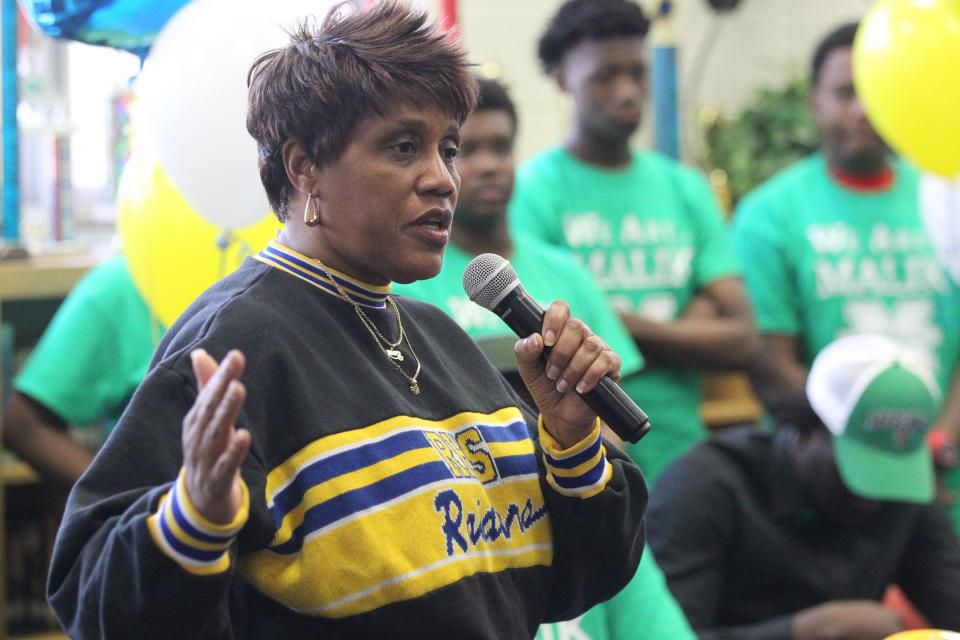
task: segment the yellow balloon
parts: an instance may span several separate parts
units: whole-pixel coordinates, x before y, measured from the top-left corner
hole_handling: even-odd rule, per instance
[[[921,168],[946,177],[960,176],[960,0],[879,0],[869,11],[861,23],[853,48],[853,69],[856,88],[868,117],[876,129],[893,148]]]
[[[125,167],[117,192],[118,228],[123,241],[123,249],[134,283],[152,311],[165,326],[169,327],[197,296],[219,279],[236,269],[245,257],[262,249],[275,235],[279,222],[272,214],[249,226],[227,232],[213,225],[188,205],[146,147],[136,149]]]
[[[885,640],[960,640],[960,633],[956,633],[942,630],[926,629],[919,629],[900,632],[887,637]]]

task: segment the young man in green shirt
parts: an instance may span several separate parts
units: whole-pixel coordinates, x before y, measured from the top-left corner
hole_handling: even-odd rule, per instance
[[[586,271],[576,265],[566,252],[522,235],[509,233],[506,210],[515,183],[513,149],[517,120],[515,107],[501,85],[493,81],[481,79],[478,106],[461,128],[461,154],[456,165],[462,180],[451,241],[446,250],[441,271],[435,278],[406,285],[393,284],[394,293],[422,299],[442,308],[476,341],[504,338],[512,345],[517,338],[497,316],[469,301],[461,286],[463,269],[475,255],[488,252],[500,254],[512,262],[525,288],[544,305],[557,297],[568,301],[574,314],[583,319],[594,332],[604,338],[622,357],[622,384],[629,394],[643,359]],[[665,580],[648,549],[632,581],[616,596],[574,620],[543,626],[538,633],[539,640],[623,640],[640,637],[693,640],[694,636],[679,607],[667,589]]]
[[[821,151],[777,175],[745,198],[738,208],[734,222],[736,243],[764,344],[752,376],[756,390],[775,419],[786,422],[810,410],[803,391],[811,361],[829,343],[845,334],[882,333],[918,352],[944,392],[944,403],[934,427],[955,437],[960,429],[960,392],[954,379],[960,339],[960,298],[946,276],[921,217],[917,171],[892,155],[867,120],[855,91],[851,66],[851,48],[858,25],[848,23],[829,34],[816,49],[812,64],[810,106],[821,134]],[[953,470],[946,481],[956,489],[958,473]],[[960,507],[954,507],[953,520],[960,526]]]
[[[645,43],[649,22],[638,5],[627,0],[570,0],[561,7],[539,42],[539,57],[562,90],[573,94],[577,115],[565,144],[534,157],[520,169],[510,218],[516,229],[567,248],[590,270],[598,286],[620,312],[621,318],[650,365],[640,376],[636,398],[656,426],[641,444],[630,449],[651,485],[666,465],[706,434],[699,415],[701,396],[698,371],[706,369],[736,369],[748,366],[758,344],[746,296],[718,208],[707,183],[695,172],[657,154],[630,150],[630,136],[637,130],[648,91]]]
[[[142,378],[163,330],[150,313],[145,302],[136,289],[123,257],[114,257],[94,268],[74,288],[60,307],[14,382],[4,416],[4,444],[35,468],[44,477],[67,486],[74,484],[93,459],[94,452],[72,439],[66,430],[67,425],[82,426],[101,421],[112,423],[119,417]]]

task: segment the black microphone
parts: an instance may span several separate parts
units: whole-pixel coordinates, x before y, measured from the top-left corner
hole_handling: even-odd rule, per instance
[[[504,258],[495,254],[487,253],[476,256],[465,269],[463,276],[463,287],[471,301],[494,312],[521,338],[541,332],[545,311],[523,288],[512,265]],[[632,401],[615,381],[608,376],[604,376],[592,390],[579,396],[622,440],[635,443],[649,431],[650,425],[647,415]],[[544,352],[544,359],[549,355],[549,347]]]

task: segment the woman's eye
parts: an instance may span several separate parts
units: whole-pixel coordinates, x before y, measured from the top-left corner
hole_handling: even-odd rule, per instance
[[[443,157],[448,161],[452,161],[456,159],[460,154],[459,148],[455,147],[447,147],[442,150]]]
[[[413,142],[409,141],[406,141],[395,144],[393,148],[402,154],[412,154],[416,152],[416,146]]]

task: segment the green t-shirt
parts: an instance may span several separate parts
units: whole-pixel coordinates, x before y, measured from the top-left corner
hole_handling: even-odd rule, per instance
[[[596,606],[574,620],[540,626],[535,640],[629,640],[640,639],[663,640],[695,640],[696,636],[691,629],[681,608],[669,592],[665,579],[650,550],[646,548],[634,578],[618,594],[608,601]]]
[[[852,191],[831,178],[823,156],[817,153],[776,176],[745,199],[738,208],[734,222],[736,245],[745,267],[745,278],[759,328],[764,333],[797,336],[802,344],[804,360],[808,366],[820,350],[841,335],[860,333],[882,333],[923,353],[944,391],[954,371],[960,337],[960,302],[944,271],[920,216],[917,172],[900,161],[895,164],[895,183],[888,189],[876,192]]]
[[[630,166],[617,170],[605,170],[580,161],[560,147],[536,156],[521,167],[510,211],[514,228],[570,250],[589,271],[613,305],[659,321],[672,321],[682,314],[694,293],[719,278],[740,275],[727,232],[710,188],[698,173],[655,153],[634,153]],[[677,367],[655,367],[640,373],[632,396],[651,417],[652,430],[642,441],[629,449],[651,483],[669,463],[706,434],[699,413],[701,395],[699,375],[693,370]]]
[[[67,423],[80,426],[105,420],[111,428],[143,377],[163,330],[151,315],[145,302],[136,289],[123,257],[113,257],[92,270],[76,285],[60,307],[14,382],[15,390],[33,398],[51,410]]]
[[[621,322],[598,291],[587,273],[573,262],[567,253],[536,240],[519,234],[513,240],[513,254],[507,257],[517,273],[524,288],[544,307],[554,300],[564,300],[570,306],[572,315],[582,320],[621,357],[623,383],[626,390],[629,381],[643,366],[642,357]],[[473,257],[452,244],[447,247],[440,273],[433,278],[408,284],[393,284],[392,292],[432,303],[446,313],[473,339],[482,342],[487,338],[507,337],[511,343],[517,338],[505,323],[492,312],[470,301],[462,287],[462,274]]]

